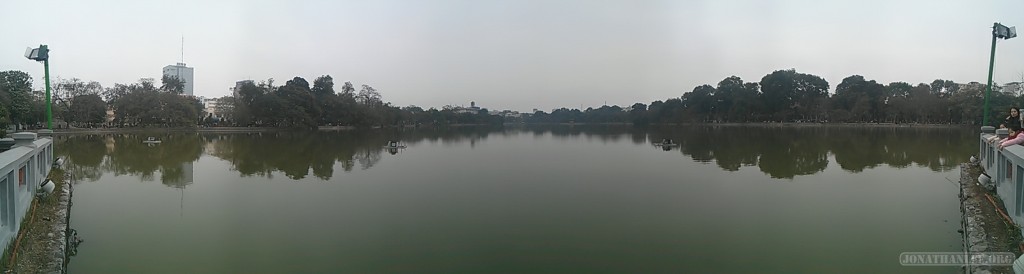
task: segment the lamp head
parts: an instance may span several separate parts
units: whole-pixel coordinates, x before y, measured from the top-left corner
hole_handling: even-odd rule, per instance
[[[40,45],[40,48],[26,48],[25,57],[32,60],[39,61],[46,61],[48,58],[48,47],[45,45]]]
[[[999,23],[995,23],[993,29],[993,35],[997,38],[1008,39],[1013,38],[1017,36],[1016,34],[1015,27],[1008,27]]]

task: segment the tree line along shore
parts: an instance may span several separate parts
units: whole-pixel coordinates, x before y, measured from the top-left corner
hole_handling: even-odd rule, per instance
[[[526,123],[565,124],[627,124],[640,125],[712,123],[719,124],[810,124],[817,123],[840,124],[912,125],[937,124],[981,125],[986,86],[977,82],[961,83],[941,79],[914,85],[905,82],[879,83],[859,75],[845,77],[832,92],[829,83],[821,77],[790,69],[771,72],[756,82],[747,82],[736,76],[730,76],[713,85],[700,85],[678,97],[627,106],[607,105],[583,109],[565,108],[527,113],[447,106],[441,108],[412,106],[399,107],[383,100],[382,94],[370,85],[363,85],[357,90],[354,84],[345,81],[337,90],[333,79],[329,74],[315,78],[312,83],[301,77],[295,77],[280,85],[272,79],[258,82],[247,81],[235,88],[235,95],[218,98],[215,111],[209,111],[197,97],[183,95],[184,81],[173,77],[163,77],[158,85],[152,78],[105,87],[94,81],[87,82],[76,78],[56,80],[53,86],[53,113],[57,128],[190,128],[194,127],[287,128],[356,128],[449,125]],[[32,89],[32,76],[22,71],[1,71],[0,76],[0,128],[31,128],[46,125],[44,92]],[[990,101],[991,110],[989,121],[1000,121],[1009,107],[1024,105],[1021,82],[994,86]]]

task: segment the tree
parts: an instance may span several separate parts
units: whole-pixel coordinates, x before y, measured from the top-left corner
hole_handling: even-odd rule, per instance
[[[344,96],[353,96],[353,93],[355,90],[352,83],[346,81],[343,85],[341,93]]]
[[[730,121],[738,117],[733,111],[739,93],[742,92],[743,86],[743,82],[741,78],[736,76],[730,76],[719,82],[713,97],[714,103],[713,110],[714,120],[725,121]]]
[[[710,120],[710,116],[715,108],[715,97],[716,89],[709,85],[702,85],[693,89],[693,91],[683,94],[679,104],[678,108],[685,108],[692,117],[701,117],[697,120],[702,122]],[[660,106],[657,113],[654,117],[662,122],[664,122],[671,117],[677,116],[675,107],[669,101],[674,99],[668,99],[665,106]]]
[[[114,84],[114,87],[104,89],[102,93],[103,99],[108,103],[116,101],[120,97],[124,96],[130,92],[130,88],[129,85],[123,84]]]
[[[282,120],[285,126],[307,127],[315,127],[319,120],[320,112],[320,108],[316,103],[307,81],[300,77],[295,77],[291,80],[287,81],[285,85],[280,87],[273,95],[282,98],[281,105],[285,108],[282,112],[275,115],[283,115]]]
[[[7,132],[7,128],[11,122],[10,117],[10,115],[7,109],[4,105],[0,104],[0,136],[6,136]]]
[[[795,115],[804,120],[820,120],[823,98],[828,97],[829,83],[822,78],[814,75],[799,73],[794,70],[779,70],[765,76],[761,79],[760,86],[766,114],[778,121],[787,121]]]
[[[115,89],[124,89],[112,92],[114,100],[109,102],[115,113],[115,118],[114,122],[122,126],[194,126],[198,120],[199,111],[202,107],[196,98],[184,97],[171,92],[163,92],[154,85],[151,79],[141,79],[138,83],[126,85],[119,84],[115,85]]]
[[[731,76],[719,82],[715,94],[717,104],[715,108],[720,115],[720,119],[727,121],[735,121],[746,122],[751,120],[754,113],[758,107],[758,95],[759,83],[746,83],[740,78],[736,76]]]
[[[311,92],[318,98],[322,98],[329,95],[335,95],[333,79],[330,75],[325,75],[319,77],[315,79]]]
[[[356,97],[358,102],[362,104],[371,105],[381,104],[381,97],[380,93],[376,91],[376,89],[368,85],[362,85],[361,89]]]
[[[911,113],[907,112],[909,101],[908,99],[913,86],[905,82],[892,82],[884,87],[883,102],[884,120],[897,123],[902,122],[911,117]]]
[[[885,87],[873,80],[865,80],[863,76],[858,75],[854,75],[846,78],[837,86],[836,93],[833,97],[834,108],[844,110],[849,112],[849,117],[852,121],[865,122],[877,121],[884,117],[881,115],[885,101]]]
[[[72,98],[67,121],[82,124],[97,124],[105,122],[106,116],[106,104],[98,94],[88,94],[84,95],[80,95]]]
[[[790,115],[793,113],[792,108],[794,103],[795,91],[796,90],[794,85],[796,72],[792,70],[779,70],[765,76],[760,81],[761,92],[761,97],[765,107],[766,113],[773,116],[773,120],[780,121],[788,120]]]
[[[58,78],[54,86],[53,91],[54,114],[55,118],[62,119],[71,122],[70,111],[72,107],[72,99],[80,96],[91,95],[95,95],[99,96],[104,90],[100,83],[93,81],[87,83],[78,78],[64,79]]]
[[[936,121],[935,116],[935,109],[937,109],[941,99],[933,92],[929,85],[921,83],[910,90],[908,101],[913,103],[909,106],[911,111],[915,117],[915,121],[925,123],[931,123]]]
[[[87,83],[78,78],[64,79],[58,78],[53,88],[53,97],[55,101],[60,100],[70,101],[72,98],[84,95],[95,94],[100,94],[103,92],[103,88],[101,84],[95,81],[91,81]]]
[[[161,79],[162,85],[160,89],[169,92],[176,94],[184,94],[185,80],[181,79],[176,76],[167,75],[163,75]]]
[[[821,115],[824,114],[821,110],[826,101],[824,99],[828,97],[829,83],[821,77],[809,74],[797,73],[794,79],[794,97],[794,109],[797,115],[803,120],[821,120]]]
[[[649,119],[647,116],[647,105],[642,103],[635,103],[630,107],[629,116],[630,119],[634,125],[639,125],[641,126],[649,124]]]
[[[958,92],[952,94],[949,99],[953,109],[952,113],[957,114],[956,117],[952,117],[954,122],[968,124],[980,124],[983,115],[984,93],[986,89],[985,85],[978,83],[969,84],[964,88],[959,89]]]
[[[225,96],[217,99],[217,104],[215,107],[215,111],[221,119],[221,123],[233,123],[236,106],[236,98],[232,96]]]
[[[930,86],[932,94],[936,95],[940,97],[945,98],[949,96],[959,90],[959,85],[952,81],[948,80],[937,79],[932,82]]]
[[[32,79],[30,75],[21,71],[2,71],[0,74],[0,102],[9,112],[11,122],[18,124],[24,124],[41,121],[37,119],[33,119],[32,113],[34,104],[32,99]]]

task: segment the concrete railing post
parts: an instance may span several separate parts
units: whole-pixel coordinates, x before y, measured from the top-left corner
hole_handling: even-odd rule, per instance
[[[995,127],[989,126],[982,126],[981,129],[982,133],[987,133],[991,134],[995,132]]]
[[[4,151],[8,150],[15,145],[15,140],[12,138],[4,138],[0,139],[0,151]]]
[[[37,140],[37,134],[30,132],[19,132],[12,134],[13,140],[14,138],[15,143],[14,147],[27,146],[33,146],[34,141]]]
[[[38,130],[38,133],[39,137],[44,137],[51,138],[53,134],[53,131],[49,129],[41,129],[43,130]]]
[[[1008,129],[1002,128],[996,130],[996,135],[1000,138],[1007,138],[1009,134]]]

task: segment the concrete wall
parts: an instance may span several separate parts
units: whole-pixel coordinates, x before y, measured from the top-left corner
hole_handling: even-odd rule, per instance
[[[7,247],[13,242],[20,228],[21,222],[28,213],[34,194],[48,174],[54,161],[52,142],[51,138],[38,138],[36,133],[24,132],[12,134],[16,143],[8,150],[0,152],[0,247]]]

